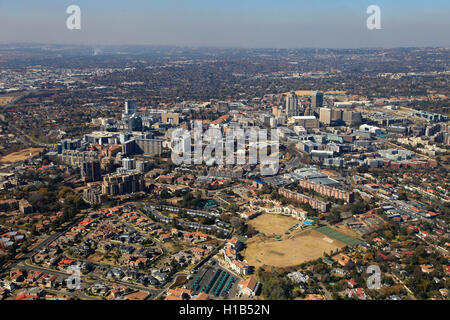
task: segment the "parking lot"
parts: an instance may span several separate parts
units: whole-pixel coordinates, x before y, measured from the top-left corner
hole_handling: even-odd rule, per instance
[[[237,293],[237,284],[240,279],[226,270],[216,264],[212,265],[208,263],[199,269],[197,273],[193,274],[191,279],[187,282],[187,289],[191,290],[195,293],[205,292],[209,294],[212,299],[227,299],[234,298]]]

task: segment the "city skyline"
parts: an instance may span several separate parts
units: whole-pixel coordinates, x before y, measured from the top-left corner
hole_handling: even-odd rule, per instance
[[[281,320],[281,310],[305,313],[304,305],[317,309],[311,300],[450,301],[450,1],[432,0],[0,0],[0,301],[121,301],[107,304],[111,312],[116,304],[129,314],[128,301],[137,300],[166,317],[229,318],[234,316],[270,316]],[[350,301],[327,309],[332,312],[348,309]],[[55,306],[46,304],[45,317]]]

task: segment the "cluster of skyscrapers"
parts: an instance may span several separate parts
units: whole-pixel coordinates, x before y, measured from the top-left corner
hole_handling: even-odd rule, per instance
[[[299,99],[296,93],[292,91],[292,92],[288,93],[286,97],[285,115],[288,117],[299,116],[303,115],[310,116],[314,115],[317,110],[323,106],[323,93],[319,91],[313,91],[311,98],[311,104],[310,108],[306,108],[304,111],[299,101]]]

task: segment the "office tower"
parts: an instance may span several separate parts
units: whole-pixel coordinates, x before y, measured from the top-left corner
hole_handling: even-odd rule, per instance
[[[80,147],[81,143],[82,142],[78,139],[63,139],[65,140],[61,140],[58,144],[58,152],[60,155],[64,149],[65,150],[75,150]],[[59,152],[60,150],[61,152]]]
[[[298,98],[298,96],[294,93],[296,92],[291,92],[287,95],[286,100],[286,113],[287,117],[295,116],[299,115]]]
[[[125,112],[124,114],[128,115],[132,115],[138,112],[137,105],[137,101],[135,100],[126,100],[125,103]]]
[[[331,111],[331,121],[336,123],[336,122],[338,123],[342,121],[342,116],[343,110],[334,108],[332,108]]]
[[[133,131],[142,131],[142,118],[138,115],[137,114],[133,114],[128,120],[128,130]]]
[[[323,105],[323,93],[319,91],[314,91],[312,97],[311,106],[314,108],[321,108]]]
[[[332,114],[332,110],[329,108],[322,108],[324,107],[320,108],[320,116],[319,120],[320,122],[328,125],[331,124]]]
[[[347,110],[346,109],[343,113],[342,120],[346,123],[344,124],[349,125],[360,124],[362,121],[361,113],[359,112]]]
[[[81,175],[82,177],[85,182],[92,182],[101,180],[101,172],[100,161],[98,160],[94,160],[92,161],[83,161],[81,165]]]

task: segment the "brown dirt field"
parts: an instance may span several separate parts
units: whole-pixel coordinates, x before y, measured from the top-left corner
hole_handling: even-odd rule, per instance
[[[103,254],[101,253],[95,252],[97,253],[94,253],[87,257],[87,259],[88,261],[96,263],[96,262],[100,262],[103,258]]]
[[[36,155],[40,152],[44,150],[44,148],[29,148],[14,152],[4,156],[0,159],[0,163],[11,163],[25,160],[31,157]],[[32,156],[29,156],[31,152]]]
[[[267,235],[283,235],[291,227],[299,223],[300,221],[292,217],[265,213],[247,222],[251,225],[257,230]]]
[[[178,276],[175,280],[175,281],[171,287],[170,285],[170,289],[173,289],[184,284],[187,280],[187,277],[183,275]]]
[[[17,96],[1,96],[0,99],[0,106],[4,106],[12,102],[16,97]]]
[[[279,267],[284,267],[295,266],[307,261],[313,260],[322,257],[325,252],[335,251],[345,246],[345,244],[334,239],[329,239],[325,240],[326,236],[315,230],[305,230],[303,231],[298,231],[294,234],[281,241],[275,240],[260,236],[251,239],[246,242],[246,248],[242,253],[248,264],[257,268],[264,265]]]

